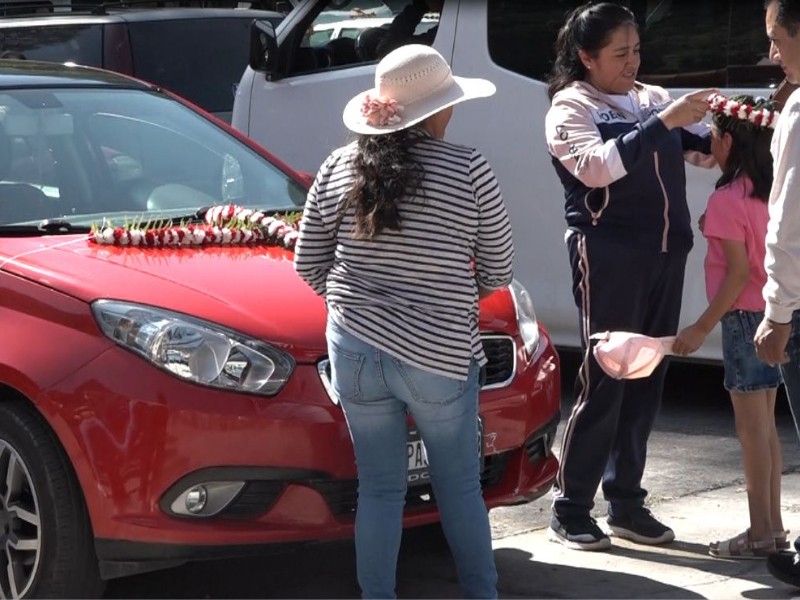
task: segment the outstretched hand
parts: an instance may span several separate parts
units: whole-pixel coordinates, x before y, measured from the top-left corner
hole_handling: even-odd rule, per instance
[[[673,354],[680,356],[686,356],[695,352],[702,346],[707,336],[707,332],[696,323],[685,328],[679,332],[673,345]]]
[[[670,130],[679,127],[685,127],[702,120],[708,110],[708,99],[710,95],[719,92],[715,89],[703,89],[697,91],[685,94],[676,100],[661,112],[659,116],[666,127]]]

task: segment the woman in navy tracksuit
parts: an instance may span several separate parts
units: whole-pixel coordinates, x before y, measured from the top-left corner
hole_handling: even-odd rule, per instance
[[[674,532],[654,518],[644,506],[646,491],[641,486],[648,440],[661,399],[667,362],[662,363],[649,378],[628,381],[612,379],[601,370],[592,355],[589,336],[598,332],[620,330],[655,336],[674,335],[678,327],[686,259],[693,243],[685,189],[684,159],[711,167],[709,127],[698,124],[706,110],[709,91],[688,94],[674,102],[664,89],[634,81],[639,67],[639,38],[634,16],[628,9],[610,2],[577,8],[568,18],[557,39],[557,57],[549,87],[552,104],[546,118],[547,143],[555,169],[565,189],[567,232],[566,238],[573,275],[573,292],[579,312],[584,358],[576,384],[576,402],[564,433],[549,538],[574,549],[598,550],[610,547],[610,540],[590,516],[599,483],[609,504],[608,524],[613,534],[641,543],[656,544],[674,540]]]

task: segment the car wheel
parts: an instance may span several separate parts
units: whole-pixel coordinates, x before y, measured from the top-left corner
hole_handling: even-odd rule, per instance
[[[84,598],[99,597],[103,590],[88,515],[72,467],[54,434],[36,411],[20,400],[0,400],[0,597],[11,598],[37,597]]]

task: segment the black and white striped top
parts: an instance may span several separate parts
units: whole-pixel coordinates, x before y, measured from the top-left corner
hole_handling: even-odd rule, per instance
[[[316,293],[325,296],[331,317],[347,332],[403,361],[431,372],[465,381],[473,356],[482,366],[486,361],[478,330],[478,301],[476,280],[482,288],[495,289],[508,285],[512,278],[513,243],[510,224],[497,181],[486,159],[474,149],[442,141],[421,132],[411,151],[424,170],[416,195],[400,201],[400,231],[385,230],[371,240],[353,238],[354,214],[347,214],[336,232],[338,208],[346,191],[352,186],[351,159],[357,150],[355,142],[333,152],[320,168],[307,199],[295,251],[294,268]]]

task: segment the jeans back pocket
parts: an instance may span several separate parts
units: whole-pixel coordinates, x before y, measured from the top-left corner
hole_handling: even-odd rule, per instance
[[[410,365],[395,358],[396,366],[410,392],[416,401],[424,404],[445,405],[453,402],[462,396],[465,392],[468,382],[430,372]]]

